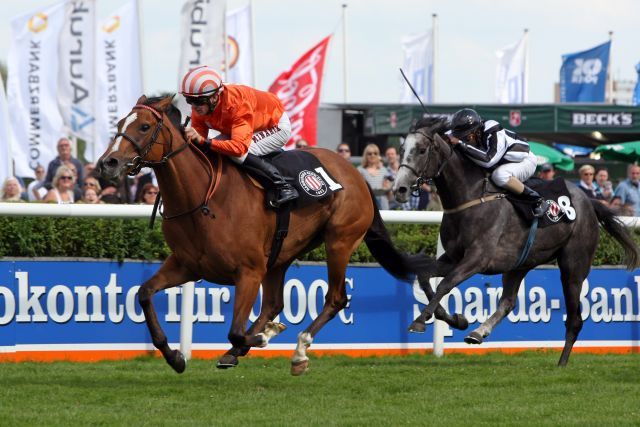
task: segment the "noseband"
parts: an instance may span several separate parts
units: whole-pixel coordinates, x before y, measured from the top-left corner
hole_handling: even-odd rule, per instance
[[[423,173],[418,172],[415,168],[403,162],[399,167],[399,169],[404,167],[408,169],[417,177],[414,183],[410,188],[413,193],[419,192],[420,187],[425,183],[437,178],[441,175],[442,171],[454,153],[454,148],[447,144],[450,150],[449,155],[440,166],[437,171],[435,175],[431,176],[427,176]],[[433,143],[433,138],[421,131],[412,132],[420,134]]]
[[[149,106],[142,104],[137,104],[132,109],[144,109],[151,112],[157,120],[156,128],[155,128],[150,141],[145,147],[142,147],[140,142],[124,132],[117,132],[113,138],[122,137],[132,144],[135,148],[138,155],[131,160],[127,166],[133,167],[128,174],[130,176],[136,176],[143,167],[163,166],[169,159],[183,150],[188,146],[188,142],[176,149],[163,156],[160,161],[154,161],[144,160],[155,143],[163,127],[163,116],[159,111]],[[172,136],[170,132],[169,148],[172,144]]]

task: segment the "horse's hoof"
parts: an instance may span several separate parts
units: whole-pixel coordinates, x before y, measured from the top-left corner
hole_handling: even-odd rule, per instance
[[[297,362],[291,362],[291,375],[295,376],[299,376],[302,375],[308,371],[308,365],[309,361],[308,359],[303,361]]]
[[[478,332],[474,331],[464,338],[464,341],[468,344],[482,344],[483,340],[483,338]]]
[[[452,316],[455,322],[451,326],[459,330],[464,330],[468,328],[469,324],[469,323],[465,316],[464,316],[460,314],[455,314]]]
[[[408,329],[409,332],[418,333],[424,333],[426,329],[426,324],[422,322],[414,321],[414,323],[413,321]]]
[[[183,354],[178,350],[173,350],[170,360],[166,360],[170,365],[176,372],[180,374],[184,372],[186,368],[186,360]]]
[[[239,362],[237,357],[230,354],[225,354],[217,361],[216,368],[221,369],[226,369],[233,368],[237,366]]]

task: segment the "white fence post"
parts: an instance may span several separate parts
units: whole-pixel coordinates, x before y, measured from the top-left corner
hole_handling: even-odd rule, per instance
[[[434,315],[433,330],[433,355],[437,357],[442,357],[444,354],[444,332],[446,329],[446,323],[440,320],[436,319]],[[437,249],[436,258],[440,257],[445,252],[441,242],[440,236],[438,235]],[[440,278],[435,278],[434,285],[434,291],[442,280],[441,276]]]
[[[193,331],[194,313],[194,301],[195,285],[193,281],[182,284],[181,295],[182,293],[181,304],[180,327],[180,350],[186,360],[191,360],[191,352]]]

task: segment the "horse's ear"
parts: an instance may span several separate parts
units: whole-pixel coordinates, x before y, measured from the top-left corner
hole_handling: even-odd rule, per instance
[[[143,94],[138,100],[136,104],[143,104],[147,101],[147,97]]]
[[[437,133],[436,132],[434,140],[435,138],[436,142],[446,144],[448,143],[445,139],[440,136],[440,134]]]
[[[158,110],[165,111],[166,113],[170,107],[172,103],[173,97],[174,99],[175,93],[164,98],[155,105]]]

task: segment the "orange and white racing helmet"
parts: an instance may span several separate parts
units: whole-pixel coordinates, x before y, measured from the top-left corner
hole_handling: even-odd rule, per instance
[[[223,91],[223,81],[220,73],[208,66],[201,66],[188,71],[182,80],[181,93],[185,96],[193,97],[208,96],[212,95],[219,91]]]

